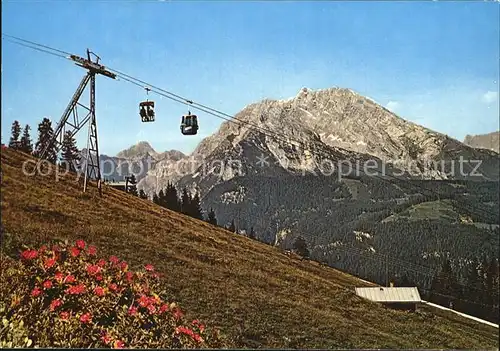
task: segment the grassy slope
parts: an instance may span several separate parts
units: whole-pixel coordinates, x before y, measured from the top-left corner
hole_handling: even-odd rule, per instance
[[[289,258],[274,248],[167,210],[114,189],[105,188],[103,199],[98,197],[93,186],[87,194],[82,194],[80,185],[69,177],[54,183],[54,176],[35,178],[23,175],[20,166],[27,156],[4,149],[1,156],[2,179],[1,196],[2,223],[7,233],[4,248],[8,252],[19,243],[38,243],[54,238],[75,240],[80,237],[98,246],[101,253],[118,255],[133,265],[152,263],[165,275],[166,285],[172,296],[183,308],[213,325],[220,326],[225,334],[234,340],[234,347],[370,348],[498,348],[498,330],[467,319],[438,312],[430,314],[415,314],[393,311],[355,296],[352,287],[368,285],[344,273],[313,263]],[[425,306],[424,311],[435,311]]]
[[[443,200],[441,201],[433,201],[423,202],[412,206],[408,209],[396,215],[393,215],[383,220],[385,222],[402,219],[412,220],[437,219],[443,219],[449,221],[450,223],[459,222],[460,214],[454,209],[450,200]]]

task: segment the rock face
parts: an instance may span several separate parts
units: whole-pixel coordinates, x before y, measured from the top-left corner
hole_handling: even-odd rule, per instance
[[[168,182],[173,182],[179,190],[183,187],[200,193],[204,212],[213,207],[220,226],[234,222],[238,233],[254,231],[258,239],[286,248],[290,247],[299,235],[305,239],[313,257],[355,274],[366,275],[374,270],[374,262],[368,258],[362,262],[357,255],[361,252],[370,255],[383,253],[422,265],[434,266],[440,263],[429,260],[446,255],[458,260],[481,255],[485,250],[493,254],[498,251],[498,233],[486,228],[497,228],[499,208],[498,189],[499,155],[491,150],[475,149],[445,135],[404,120],[371,100],[348,89],[333,88],[316,91],[303,89],[293,98],[286,100],[266,100],[247,106],[230,121],[224,122],[217,132],[203,140],[190,156],[181,157],[171,155],[157,162],[139,182],[138,187],[150,194],[165,188]],[[456,219],[474,213],[474,225],[464,224]],[[431,219],[428,213],[446,214],[446,218]],[[345,246],[354,246],[357,252],[344,251]],[[400,218],[393,221],[386,218]]]
[[[120,151],[115,157],[102,154],[100,156],[101,172],[104,179],[108,181],[122,181],[127,176],[134,174],[139,182],[159,164],[163,164],[169,160],[178,161],[186,157],[183,153],[177,150],[172,150],[161,153],[156,152],[147,141],[142,141],[125,150]],[[80,152],[85,156],[85,148]]]
[[[336,88],[314,91],[303,88],[295,97],[285,100],[266,100],[247,106],[230,121],[224,122],[216,133],[204,139],[189,157],[167,159],[157,164],[137,186],[150,193],[165,187],[168,182],[179,182],[202,191],[202,196],[212,187],[233,177],[255,174],[261,171],[272,174],[278,168],[286,172],[314,172],[333,164],[338,167],[339,161],[351,162],[357,159],[371,159],[380,167],[383,162],[387,167],[399,169],[414,177],[426,179],[459,179],[464,177],[457,162],[461,156],[464,160],[481,160],[481,172],[485,178],[498,179],[498,158],[491,151],[474,149],[456,140],[403,119],[371,100],[348,89]],[[273,169],[256,170],[259,154],[276,165]],[[475,167],[469,163],[461,167],[467,175]]]
[[[131,159],[147,157],[148,155],[154,158],[158,157],[157,153],[151,146],[147,141],[142,141],[138,143],[125,150],[120,151],[116,156],[117,158],[126,159]]]
[[[464,140],[464,144],[468,145],[472,147],[477,148],[492,150],[498,153],[500,152],[500,131],[496,131],[498,132],[493,132],[488,134],[476,135],[467,135]]]

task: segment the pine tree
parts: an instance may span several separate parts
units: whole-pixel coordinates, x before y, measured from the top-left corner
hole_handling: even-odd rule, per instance
[[[203,220],[203,215],[201,207],[201,201],[198,193],[196,193],[192,198],[190,202],[190,216],[198,219]]]
[[[431,298],[434,302],[443,306],[448,307],[455,302],[455,297],[459,295],[458,286],[456,279],[455,279],[449,259],[445,259],[442,265],[441,271],[435,276],[431,285]]]
[[[153,200],[152,198],[153,203],[158,204],[156,205],[160,205],[160,201],[159,197],[157,193],[154,193],[153,196]]]
[[[139,197],[142,199],[148,199],[148,197],[146,193],[145,193],[143,189],[142,188],[139,192]]]
[[[401,287],[415,287],[416,285],[410,280],[406,274],[403,274],[403,276],[395,281],[395,285]]]
[[[169,182],[166,189],[165,194],[165,201],[166,207],[174,211],[179,212],[181,207],[178,197],[177,192],[177,190],[174,185]]]
[[[19,140],[21,132],[21,127],[18,121],[16,120],[15,120],[12,125],[11,132],[11,137],[9,143],[9,148],[16,149],[14,150],[19,150],[20,148],[20,140]]]
[[[467,304],[464,310],[465,313],[477,316],[479,311],[478,310],[478,305],[473,302],[480,303],[484,299],[481,295],[482,286],[480,276],[478,271],[479,263],[478,259],[476,258],[467,266],[466,275],[466,284],[468,288],[462,296],[463,299],[472,302]]]
[[[255,231],[254,233],[254,229],[252,226],[249,234],[249,238],[255,240],[256,238]]]
[[[191,197],[187,189],[185,188],[183,188],[183,190],[181,200],[181,212],[184,214],[189,215],[191,207],[190,208],[191,202]]]
[[[138,192],[136,184],[137,184],[137,182],[134,174],[132,174],[129,178],[128,182],[129,184],[129,188],[128,192],[134,196],[138,196]]]
[[[44,118],[38,126],[38,140],[35,145],[34,156],[37,157],[41,157],[41,154],[46,145],[50,143],[50,141],[53,136],[54,132],[52,128],[51,122],[48,118]],[[55,165],[57,159],[56,145],[52,145],[48,150],[46,157],[46,161],[47,160]]]
[[[166,200],[165,195],[163,189],[161,189],[158,194],[158,204],[161,206],[166,208]]]
[[[293,245],[294,250],[301,256],[305,258],[308,258],[309,256],[309,251],[307,246],[307,242],[305,240],[302,236],[298,236],[295,241]]]
[[[62,165],[69,167],[69,171],[76,172],[76,164],[80,159],[79,151],[76,146],[76,142],[70,131],[67,131],[64,135],[61,150],[62,153],[61,157]]]
[[[498,263],[495,258],[491,258],[486,270],[486,277],[485,281],[486,289],[488,296],[486,304],[489,304],[498,306],[498,294],[499,290],[498,283]]]
[[[22,137],[21,137],[19,149],[23,152],[28,154],[32,154],[33,150],[33,147],[30,135],[29,133],[30,129],[29,125],[26,125],[24,129]]]
[[[228,229],[228,230],[232,232],[236,232],[236,228],[234,219],[233,219]]]
[[[207,222],[213,224],[213,225],[217,225],[217,221],[215,213],[213,209],[211,208],[209,213],[208,214]]]

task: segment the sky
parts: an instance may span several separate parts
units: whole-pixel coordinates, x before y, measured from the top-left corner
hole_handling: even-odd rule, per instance
[[[493,1],[420,2],[416,1],[337,1],[184,1],[54,0],[50,1],[2,0],[2,32],[82,56],[90,49],[101,57],[102,64],[189,99],[233,115],[248,105],[266,98],[283,99],[295,96],[301,88],[322,89],[336,86],[351,89],[378,102],[404,118],[460,140],[467,134],[481,134],[499,130],[499,43],[500,3]],[[189,110],[186,106],[151,93],[125,81],[98,76],[96,84],[96,109],[100,153],[112,155],[142,140],[147,140],[159,152],[172,149],[190,153],[203,138],[215,132],[224,120],[192,109],[199,117],[200,129],[197,136],[183,136],[179,129],[180,117]],[[1,104],[2,142],[8,142],[12,121],[17,120],[23,125],[30,124],[34,140],[38,123],[47,116],[56,124],[86,72],[70,61],[10,43],[2,39],[2,99]],[[147,98],[156,101],[156,123],[141,123],[137,104]],[[77,138],[79,148],[86,147],[86,129]]]

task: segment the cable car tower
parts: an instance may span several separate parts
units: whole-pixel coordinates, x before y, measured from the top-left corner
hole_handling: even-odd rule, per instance
[[[75,136],[89,121],[86,156],[84,162],[85,173],[83,191],[86,191],[89,179],[96,179],[99,193],[102,197],[100,164],[99,157],[95,102],[95,83],[96,75],[100,74],[109,78],[116,79],[116,75],[108,70],[103,65],[99,64],[100,57],[94,53],[87,49],[87,59],[81,57],[76,55],[71,55],[67,58],[74,60],[75,64],[87,70],[87,74],[83,78],[69,103],[64,111],[51,139],[42,151],[36,169],[39,170],[40,162],[47,157],[47,154],[51,147],[55,146],[56,154],[60,151],[65,133],[71,130],[71,137]],[[79,102],[85,89],[90,82],[90,99],[88,107]],[[82,119],[78,114],[78,107],[85,109],[86,113]],[[95,61],[92,61],[91,54],[95,57]]]

